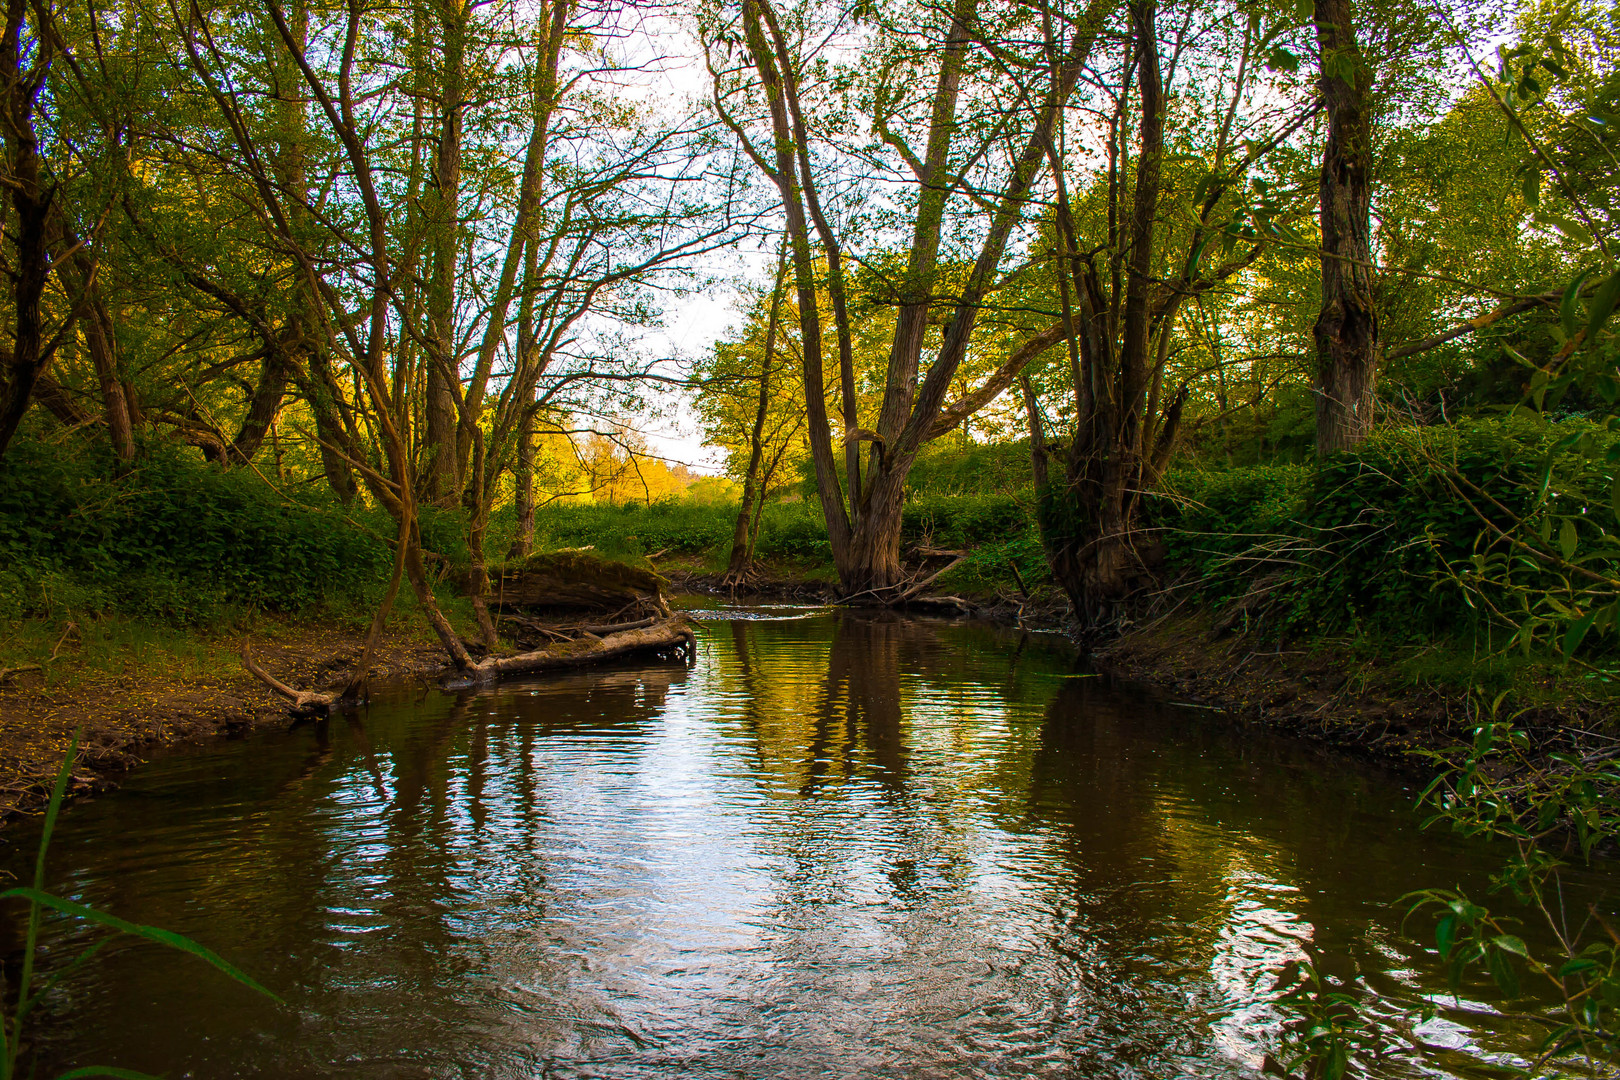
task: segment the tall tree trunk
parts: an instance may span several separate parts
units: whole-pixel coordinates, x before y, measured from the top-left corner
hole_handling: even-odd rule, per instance
[[[1052,72],[1025,145],[1015,158],[1003,189],[993,199],[994,210],[977,257],[955,303],[936,357],[923,376],[921,363],[931,312],[937,303],[938,256],[947,206],[959,183],[950,173],[953,142],[962,126],[957,114],[963,67],[978,27],[977,0],[953,0],[933,90],[926,146],[920,155],[905,155],[919,187],[912,236],[875,434],[853,427],[852,394],[845,390],[845,439],[872,442],[866,469],[851,468],[858,456],[846,455],[847,488],[841,483],[826,406],[816,263],[807,226],[812,219],[828,255],[838,247],[820,212],[794,62],[781,42],[770,0],[742,0],[742,21],[747,50],[764,92],[774,139],[769,156],[748,143],[748,153],[781,193],[794,269],[802,340],[808,434],[817,485],[833,555],[845,593],[889,601],[900,595],[906,584],[901,558],[901,521],[906,478],[923,444],[944,434],[1011,385],[1022,366],[1037,353],[1021,349],[978,390],[946,409],[945,398],[959,369],[1015,226],[1023,219],[1030,190],[1052,134],[1109,8],[1108,0],[1093,0],[1068,49]],[[835,294],[834,312],[842,342],[847,319]],[[1040,334],[1046,348],[1061,339]],[[775,48],[766,36],[768,25],[778,41]]]
[[[1353,447],[1369,435],[1374,417],[1374,396],[1380,352],[1379,327],[1371,262],[1370,215],[1372,158],[1366,96],[1371,79],[1355,37],[1350,0],[1316,0],[1315,23],[1322,64],[1320,84],[1329,122],[1320,178],[1321,272],[1321,311],[1313,329],[1317,353],[1316,446],[1319,458]]]
[[[533,329],[538,258],[542,243],[540,220],[543,210],[545,168],[551,125],[559,97],[558,76],[561,53],[569,39],[574,0],[541,0],[540,11],[544,35],[537,48],[531,93],[530,130],[519,187],[517,211],[486,320],[486,324],[461,405],[457,438],[458,469],[465,476],[473,449],[474,433],[482,421],[497,352],[508,339],[510,307],[521,286],[519,333],[523,360],[534,360],[536,351]],[[496,436],[485,444],[488,475],[484,479],[485,494],[494,497],[492,477],[509,466],[514,450],[512,436],[521,425],[513,422],[516,417],[528,415],[533,396],[531,384],[542,371],[521,362],[498,401],[490,427]]]
[[[282,357],[311,411],[314,420],[323,472],[329,487],[344,505],[352,503],[360,490],[352,467],[343,455],[358,456],[359,447],[343,417],[343,392],[331,367],[329,348],[321,328],[322,301],[309,277],[301,273],[291,282],[285,346]],[[311,225],[308,207],[312,202],[307,175],[309,93],[292,54],[302,55],[307,48],[310,18],[307,0],[295,0],[288,11],[287,28],[291,40],[287,49],[271,48],[269,59],[275,95],[276,132],[269,157],[274,180],[289,197],[284,201],[291,227],[300,234]],[[266,341],[267,349],[280,350],[282,343]]]
[[[426,498],[438,505],[452,505],[460,495],[463,479],[458,449],[459,346],[455,321],[456,276],[459,251],[459,192],[462,158],[466,35],[470,13],[465,0],[439,0],[439,23],[442,75],[439,91],[439,124],[428,225],[431,259],[428,304],[428,350],[426,378]]]
[[[533,553],[535,522],[534,476],[535,456],[535,433],[532,419],[525,419],[520,426],[514,474],[515,504],[517,523],[516,534],[507,556],[508,562],[526,559]]]
[[[298,375],[298,386],[313,415],[322,468],[329,487],[342,503],[350,505],[358,495],[359,486],[350,463],[344,455],[356,449],[341,412],[341,388],[337,385],[328,356],[319,341],[311,344],[304,357],[306,366]]]
[[[77,278],[75,304],[81,311],[80,322],[96,374],[110,441],[116,463],[128,463],[135,457],[131,411],[118,370],[115,333],[111,318],[95,281],[95,263],[81,252],[73,260]]]
[[[34,111],[53,53],[52,34],[31,34],[25,23],[32,8],[25,0],[7,0],[4,32],[0,36],[0,122],[4,127],[6,180],[15,217],[15,249],[10,268],[14,320],[11,347],[4,359],[4,381],[0,385],[0,456],[4,456],[30,404],[36,382],[49,365],[52,356],[46,345],[40,303],[51,267],[46,226],[50,215],[54,188],[43,179],[39,142],[34,130]]]
[[[1082,622],[1093,627],[1107,622],[1144,578],[1154,559],[1136,535],[1137,500],[1148,470],[1143,441],[1153,417],[1145,417],[1154,383],[1164,364],[1163,350],[1154,349],[1155,246],[1164,135],[1164,101],[1156,23],[1157,0],[1137,0],[1129,6],[1140,98],[1139,146],[1129,212],[1124,223],[1125,261],[1110,293],[1087,261],[1077,260],[1063,269],[1072,272],[1081,310],[1065,314],[1079,339],[1079,368],[1076,373],[1077,433],[1069,450],[1064,497],[1042,500],[1040,523],[1054,576],[1067,591]],[[1073,233],[1065,187],[1059,186],[1058,218],[1066,257],[1074,256]],[[1110,179],[1111,198],[1121,193],[1122,180]],[[1168,335],[1170,326],[1163,322],[1157,332]],[[1173,439],[1174,419],[1167,424]]]
[[[259,379],[249,400],[249,406],[227,456],[227,464],[245,465],[252,460],[280,411],[288,376],[286,359],[279,348],[269,347],[263,359]]]
[[[755,501],[763,499],[763,492],[759,490],[759,473],[764,451],[764,430],[770,403],[770,384],[786,271],[786,245],[784,241],[773,289],[767,323],[760,369],[756,412],[750,432],[750,456],[744,479],[744,487],[734,528],[732,545],[724,580],[733,583],[740,582],[751,568],[750,522]]]

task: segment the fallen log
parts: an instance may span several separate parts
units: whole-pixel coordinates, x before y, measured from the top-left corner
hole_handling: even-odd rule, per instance
[[[486,685],[507,676],[581,667],[636,653],[681,650],[689,662],[695,654],[695,635],[683,617],[677,616],[652,625],[608,634],[602,637],[584,636],[573,641],[508,657],[492,657],[444,681],[446,686]]]
[[[623,630],[600,637],[588,636],[512,656],[491,657],[446,676],[441,682],[448,689],[487,685],[509,676],[579,668],[632,654],[680,651],[689,664],[695,655],[695,635],[684,618],[678,615],[656,623]],[[341,691],[300,691],[275,678],[252,657],[250,645],[244,644],[242,655],[244,668],[274,691],[290,701],[295,712],[325,713],[340,705],[358,702],[358,696],[345,698]]]
[[[647,627],[657,622],[657,617],[651,616],[631,621],[590,624],[559,624],[549,621],[502,613],[498,621],[512,624],[526,630],[537,632],[562,641],[572,640],[569,635],[593,634],[597,636]]]

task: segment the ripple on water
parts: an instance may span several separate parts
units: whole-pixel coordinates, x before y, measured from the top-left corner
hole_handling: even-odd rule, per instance
[[[1233,731],[1205,712],[1176,708],[1083,674],[1061,641],[970,626],[794,605],[700,611],[697,665],[632,665],[451,695],[401,696],[354,716],[163,759],[138,772],[121,792],[67,811],[52,866],[57,889],[130,918],[190,933],[253,971],[289,1001],[277,1010],[179,956],[127,946],[71,977],[40,1032],[48,1065],[104,1064],[195,1077],[1147,1077],[1253,1075],[1281,1022],[1269,1001],[1276,968],[1305,954],[1358,993],[1398,1045],[1380,1076],[1476,1076],[1523,1045],[1527,1033],[1464,995],[1419,1024],[1415,1014],[1436,986],[1433,959],[1400,935],[1392,900],[1415,886],[1482,883],[1495,855],[1415,831],[1407,793],[1389,778],[1293,742]],[[79,929],[49,923],[50,968],[84,940]]]

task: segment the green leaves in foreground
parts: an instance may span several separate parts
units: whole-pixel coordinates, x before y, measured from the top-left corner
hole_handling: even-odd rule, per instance
[[[216,953],[182,935],[156,927],[137,924],[44,891],[45,859],[75,758],[80,736],[76,731],[55,780],[36,857],[34,884],[30,887],[16,887],[0,892],[0,900],[15,899],[27,901],[29,908],[23,963],[12,1016],[0,1015],[0,1080],[10,1080],[19,1075],[18,1064],[23,1042],[24,1023],[29,1012],[66,975],[89,961],[110,939],[103,938],[70,962],[37,992],[32,987],[42,915],[48,909],[106,928],[118,934],[140,938],[192,955],[236,981],[280,1003],[281,999]],[[81,1066],[59,1075],[56,1080],[76,1080],[91,1077],[107,1077],[116,1080],[153,1080],[145,1073],[109,1066]]]
[[[1272,990],[1281,992],[1275,1001],[1281,1010],[1295,1018],[1285,1025],[1283,1059],[1265,1055],[1262,1073],[1294,1080],[1302,1074],[1309,1080],[1337,1080],[1348,1075],[1356,1058],[1378,1058],[1386,1048],[1379,1032],[1360,1014],[1356,997],[1334,988],[1310,962],[1296,959],[1284,965]]]
[[[178,933],[151,926],[137,924],[74,902],[29,887],[16,887],[0,892],[0,899],[19,898],[111,929],[119,933],[145,939],[189,954],[216,968],[234,980],[280,1003],[279,997],[213,951]]]

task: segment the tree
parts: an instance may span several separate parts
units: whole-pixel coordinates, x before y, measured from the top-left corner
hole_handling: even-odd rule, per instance
[[[749,576],[763,508],[789,454],[800,450],[804,417],[802,392],[796,389],[794,354],[803,352],[789,325],[795,316],[786,294],[787,258],[784,243],[770,289],[756,299],[748,325],[736,340],[717,343],[711,355],[698,368],[699,391],[696,404],[709,445],[727,449],[728,471],[742,483],[724,581],[741,585]]]
[[[1195,373],[1176,379],[1172,365],[1180,316],[1187,305],[1248,270],[1276,239],[1298,241],[1288,222],[1303,209],[1256,173],[1312,115],[1311,107],[1288,102],[1239,114],[1262,58],[1275,47],[1286,26],[1266,27],[1256,14],[1233,27],[1220,7],[1196,8],[1168,36],[1160,33],[1157,0],[1138,0],[1127,7],[1112,63],[1093,63],[1097,76],[1087,90],[1107,140],[1102,150],[1106,165],[1094,179],[1073,185],[1066,175],[1074,165],[1055,140],[1047,151],[1056,186],[1054,287],[1068,348],[1073,433],[1059,452],[1064,461],[1062,480],[1043,500],[1043,533],[1054,574],[1070,595],[1082,623],[1094,627],[1110,623],[1122,602],[1147,581],[1163,555],[1162,544],[1140,524],[1142,496],[1155,488],[1175,449]],[[1172,132],[1166,101],[1180,78],[1202,77],[1225,94],[1182,113],[1182,125]],[[1070,197],[1076,188],[1083,196],[1080,207]]]
[[[993,295],[1006,284],[1000,267],[1016,232],[1026,227],[1048,141],[1089,54],[1107,4],[1099,0],[1073,17],[1051,11],[1033,28],[1024,9],[960,0],[949,9],[903,6],[872,9],[861,67],[869,76],[855,102],[877,140],[872,153],[848,162],[850,168],[905,170],[905,189],[884,211],[911,236],[902,272],[886,285],[896,313],[875,428],[862,427],[856,394],[851,321],[844,269],[846,236],[859,230],[839,227],[823,199],[823,188],[839,179],[836,168],[816,166],[838,133],[806,107],[804,43],[791,44],[780,15],[768,0],[744,0],[738,10],[712,12],[705,28],[718,112],[754,165],[775,187],[785,218],[800,321],[808,435],[822,510],[843,587],[848,595],[893,599],[905,590],[900,528],[906,478],[923,444],[950,431],[1009,387],[1027,362],[1062,339],[1061,323],[1023,329],[1019,343],[978,387],[951,403],[946,399]],[[818,294],[818,246],[836,339],[845,454],[841,477],[823,372],[823,305]],[[1061,52],[1059,64],[1020,51],[1022,36],[1032,30]],[[960,243],[964,274],[953,282],[941,257],[947,240]],[[737,112],[752,96],[765,114],[751,121]],[[934,87],[924,103],[908,96],[924,79]],[[755,122],[769,134],[763,149],[749,128]],[[738,66],[724,66],[733,49],[741,56]],[[1009,157],[1005,171],[988,164]]]
[[[45,170],[36,123],[40,97],[56,55],[56,37],[49,31],[50,7],[9,0],[0,37],[0,127],[3,131],[5,151],[4,175],[14,227],[7,239],[12,248],[10,270],[13,323],[11,345],[2,358],[4,381],[0,383],[0,457],[5,453],[31,401],[36,386],[50,364],[62,334],[47,337],[42,302],[53,262],[49,232],[55,193]]]
[[[1367,93],[1373,79],[1356,38],[1351,0],[1315,0],[1314,21],[1321,67],[1320,87],[1328,122],[1328,135],[1323,153],[1320,188],[1321,264],[1321,310],[1313,331],[1317,354],[1316,444],[1319,458],[1352,447],[1365,438],[1373,425],[1375,389],[1381,352],[1370,224],[1373,170],[1371,126]]]

